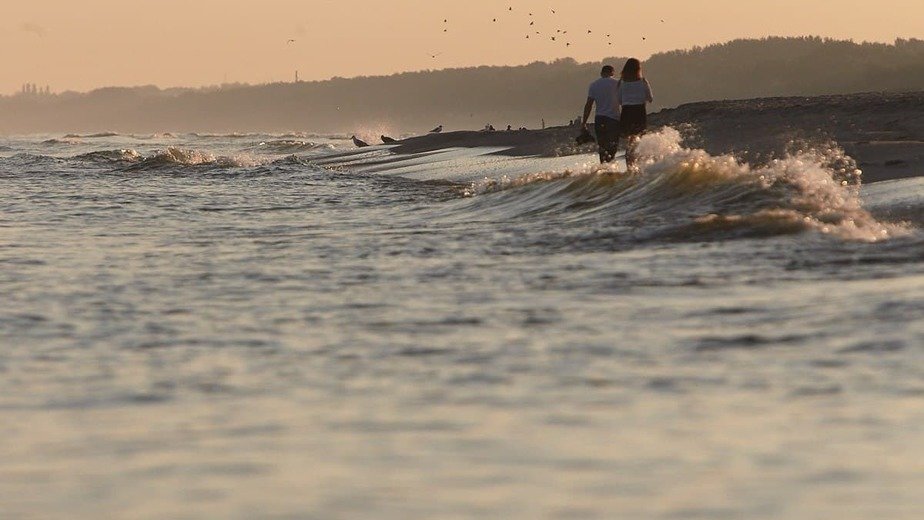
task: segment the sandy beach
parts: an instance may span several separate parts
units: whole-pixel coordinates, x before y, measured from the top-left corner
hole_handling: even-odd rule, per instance
[[[814,97],[786,97],[692,103],[650,114],[649,128],[671,126],[683,131],[687,145],[703,148],[712,154],[731,153],[752,164],[762,164],[796,150],[836,143],[858,162],[867,183],[918,176],[924,171],[924,92],[903,93],[871,93]],[[594,151],[594,145],[578,147],[574,143],[575,127],[559,126],[546,129],[505,132],[461,131],[427,135],[402,140],[391,151],[397,154],[417,154],[454,147],[506,147],[500,154],[525,156],[531,155],[560,156]]]

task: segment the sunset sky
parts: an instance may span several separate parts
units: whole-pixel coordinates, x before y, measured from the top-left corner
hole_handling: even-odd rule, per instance
[[[846,2],[842,0],[653,0],[632,3],[595,0],[574,1],[474,0],[464,1],[370,0],[4,0],[0,6],[0,93],[15,93],[25,81],[51,86],[54,91],[83,90],[112,85],[198,86],[231,82],[259,83],[291,79],[297,68],[304,80],[385,74],[403,71],[477,65],[505,65],[567,57],[589,62],[613,55],[646,57],[660,51],[726,41],[735,38],[774,35],[815,35],[892,43],[896,37],[924,37],[924,3],[920,0],[882,0],[875,2]]]

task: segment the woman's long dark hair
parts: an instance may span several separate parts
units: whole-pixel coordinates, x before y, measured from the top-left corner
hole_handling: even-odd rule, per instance
[[[642,70],[640,61],[638,59],[632,58],[627,60],[621,74],[621,79],[625,81],[637,81],[643,78]]]

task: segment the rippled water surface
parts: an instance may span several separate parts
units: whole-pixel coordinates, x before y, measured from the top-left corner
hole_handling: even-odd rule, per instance
[[[0,516],[12,518],[840,518],[921,519],[924,478],[924,181],[914,179],[857,188],[849,164],[827,152],[754,169],[678,147],[667,134],[643,142],[648,163],[637,176],[592,169],[590,155],[551,159],[502,157],[477,150],[448,150],[397,159],[377,148],[357,154],[345,140],[307,136],[106,136],[0,138]]]

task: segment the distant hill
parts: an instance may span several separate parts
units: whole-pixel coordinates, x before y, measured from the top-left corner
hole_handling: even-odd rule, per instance
[[[569,58],[549,63],[539,62],[517,67],[483,67],[404,73],[381,77],[335,78],[328,81],[272,84],[256,86],[234,85],[202,89],[107,88],[85,93],[50,94],[30,93],[0,97],[0,133],[73,132],[186,132],[312,131],[317,132],[423,132],[441,123],[448,129],[483,127],[488,122],[501,129],[508,124],[536,128],[544,118],[549,125],[560,124],[579,115],[588,85],[598,74],[601,63],[579,63]],[[893,44],[864,43],[807,37],[753,39],[655,54],[644,65],[655,90],[656,108],[697,101],[775,96],[819,95],[877,91],[924,90],[924,40],[898,40]],[[620,67],[625,58],[611,58],[604,61]]]

